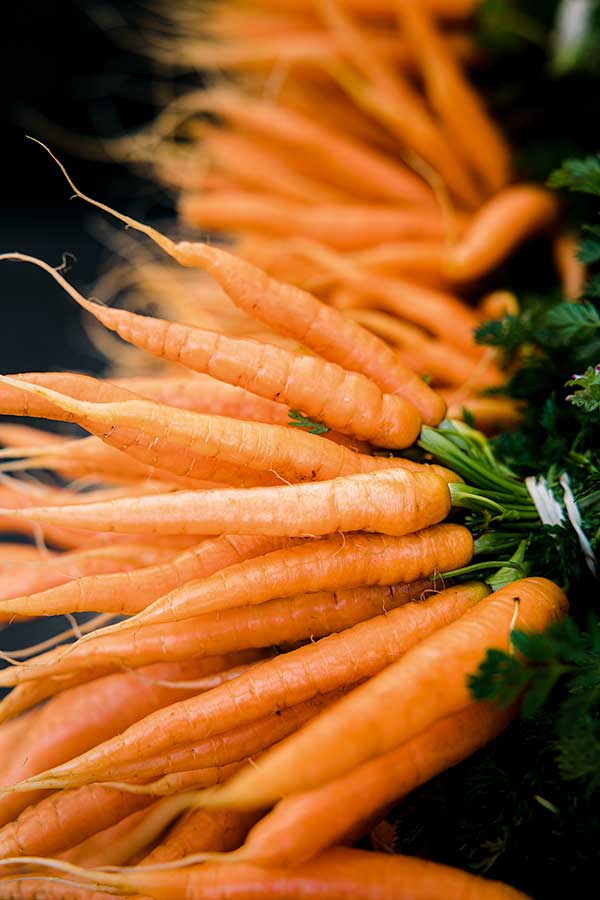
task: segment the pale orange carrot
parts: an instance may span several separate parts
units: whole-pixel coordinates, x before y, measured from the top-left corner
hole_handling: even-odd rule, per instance
[[[497,290],[484,295],[479,303],[479,310],[483,319],[500,319],[507,315],[517,315],[519,308],[518,301],[515,295],[511,291],[503,290]]]
[[[579,240],[576,236],[567,232],[563,232],[555,238],[553,248],[555,264],[560,276],[563,293],[566,299],[573,301],[577,300],[582,295],[587,273],[585,265],[578,259]]]

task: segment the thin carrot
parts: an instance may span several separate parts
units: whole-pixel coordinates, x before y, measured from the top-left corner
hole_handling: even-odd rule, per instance
[[[553,246],[554,260],[560,276],[563,293],[567,300],[576,301],[582,295],[587,273],[586,266],[578,259],[579,241],[576,236],[567,232],[563,232],[555,238]]]
[[[104,611],[122,615],[132,615],[139,612],[156,599],[192,580],[206,577],[221,569],[288,544],[288,539],[256,535],[225,535],[221,537],[207,540],[174,556],[171,551],[151,548],[145,552],[156,555],[164,553],[172,557],[168,562],[146,565],[131,572],[82,577],[77,580],[33,595],[16,597],[0,603],[0,614],[39,615],[53,615],[65,613]],[[123,552],[129,552],[126,544]]]
[[[382,392],[375,384],[361,374],[344,370],[336,364],[303,354],[295,354],[274,346],[241,339],[230,339],[212,332],[163,320],[140,316],[123,310],[109,309],[87,300],[76,291],[49,265],[39,260],[18,254],[3,254],[0,259],[17,259],[38,265],[54,277],[76,301],[105,325],[129,342],[165,359],[214,375],[222,380],[241,385],[260,395],[283,402],[329,425],[333,428],[385,446],[409,446],[419,431],[421,421],[414,407],[401,397]],[[311,388],[316,381],[322,385],[324,394],[316,395]]]
[[[239,190],[184,193],[179,198],[178,214],[188,224],[203,230],[222,230],[227,231],[248,230],[275,236],[301,236],[322,242],[338,249],[352,250],[396,239],[445,238],[445,223],[441,213],[435,210],[379,204],[322,204],[311,206],[268,195]]]
[[[167,751],[163,754],[138,760],[134,763],[118,767],[106,775],[106,779],[111,779],[112,785],[123,790],[137,790],[142,794],[153,784],[145,784],[150,779],[157,778],[161,780],[173,773],[191,771],[212,766],[224,766],[251,757],[292,733],[299,727],[340,696],[339,690],[326,695],[318,695],[303,703],[278,710],[275,715],[268,715],[209,738]]]
[[[58,869],[84,880],[92,879],[98,885],[110,886],[119,890],[144,894],[156,900],[255,900],[282,900],[393,900],[432,900],[443,896],[444,900],[528,900],[525,894],[507,885],[443,865],[416,858],[335,847],[305,865],[283,869],[269,869],[242,863],[232,866],[226,863],[190,867],[173,871],[177,863],[169,863],[167,871],[126,869],[116,873],[95,872],[70,866],[66,863],[44,861],[27,857],[26,862]],[[11,863],[20,861],[17,856]]]
[[[204,738],[255,720],[283,707],[302,703],[311,697],[355,684],[379,672],[424,638],[461,616],[487,593],[487,587],[477,582],[444,591],[422,602],[407,604],[387,614],[357,625],[348,631],[333,635],[262,663],[238,678],[197,698],[181,701],[131,727],[116,739],[110,740],[81,756],[20,784],[17,790],[57,787],[101,779],[105,771],[138,758],[141,753],[161,753],[170,746]],[[326,712],[325,720],[333,719],[340,702]],[[310,724],[287,741],[297,740]],[[222,805],[227,806],[231,791],[227,791]],[[264,761],[278,751],[267,751]],[[286,748],[286,741],[279,747]]]
[[[335,707],[263,756],[260,768],[241,773],[224,788],[207,798],[207,802],[234,808],[261,808],[289,794],[311,789],[342,775],[369,759],[387,752],[415,736],[438,720],[456,712],[469,703],[467,676],[476,669],[489,647],[508,649],[516,602],[518,606],[518,628],[528,631],[540,630],[566,614],[567,600],[559,586],[543,578],[529,578],[511,584],[492,595],[457,621],[425,639],[395,663],[337,703]]]
[[[449,416],[460,420],[464,419],[466,414],[471,416],[477,429],[487,434],[516,429],[522,421],[523,413],[522,404],[510,397],[496,396],[471,396],[453,395],[449,391],[446,395],[449,403]]]
[[[121,633],[98,634],[91,647],[81,643],[65,654],[63,648],[38,658],[36,664],[14,671],[12,677],[25,680],[0,702],[0,720],[21,712],[45,697],[70,688],[72,679],[79,683],[91,680],[121,667],[124,659],[131,668],[164,661],[184,661],[215,653],[268,647],[275,643],[279,646],[301,643],[341,631],[419,597],[430,588],[431,582],[418,581],[386,587],[364,587],[344,590],[322,591],[269,601],[257,607],[227,609],[193,618],[193,629],[188,618],[174,623],[141,626],[135,630],[135,640],[126,629]]]
[[[60,858],[72,863],[90,868],[112,865],[121,866],[129,863],[137,849],[135,842],[129,839],[129,835],[139,835],[143,828],[143,823],[152,813],[158,805],[159,801],[150,806],[132,813],[114,825],[90,836],[80,843],[60,854]],[[143,842],[140,849],[146,846]]]
[[[518,313],[519,307],[517,298],[511,291],[505,290],[498,290],[490,292],[482,297],[479,303],[479,309],[484,319],[500,319],[507,314],[514,315]]]
[[[217,672],[227,666],[231,660],[221,656],[203,660],[155,666],[144,672],[112,675],[65,692],[48,703],[35,720],[35,741],[20,752],[18,747],[13,756],[11,770],[5,773],[8,783],[37,774],[50,764],[62,762],[117,734],[150,713],[179,699],[195,696],[196,689],[159,686],[152,679],[170,678],[175,682]],[[37,798],[35,794],[15,794],[0,797],[0,826],[5,825]],[[238,654],[237,663],[250,660],[258,654]]]
[[[508,254],[524,239],[552,225],[558,215],[559,205],[554,194],[537,186],[524,184],[505,188],[493,197],[477,211],[463,236],[448,252],[444,272],[450,278],[457,281],[467,281],[480,277],[505,259]]]
[[[410,43],[418,49],[418,59],[425,81],[426,92],[433,108],[437,111],[451,141],[482,180],[490,192],[498,191],[509,181],[511,168],[509,148],[496,126],[488,115],[478,95],[470,86],[454,56],[431,19],[431,14],[419,4],[402,0],[396,7],[400,23]]]

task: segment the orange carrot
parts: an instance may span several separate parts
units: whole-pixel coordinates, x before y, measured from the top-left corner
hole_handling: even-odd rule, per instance
[[[78,528],[109,532],[160,534],[200,534],[213,535],[236,531],[241,534],[300,537],[332,534],[337,531],[366,531],[399,536],[412,533],[442,521],[450,511],[451,501],[447,483],[433,471],[411,472],[398,467],[360,475],[352,475],[321,482],[258,488],[186,491],[153,496],[60,507],[36,507],[10,512],[12,518],[20,516],[42,525],[70,525]]]
[[[106,771],[134,760],[144,753],[161,753],[170,746],[204,738],[253,721],[284,707],[304,702],[311,697],[355,684],[387,666],[424,638],[461,616],[487,593],[487,587],[477,582],[444,591],[421,603],[409,603],[387,614],[357,625],[348,631],[325,638],[317,644],[310,644],[262,663],[236,679],[197,698],[182,701],[148,717],[122,734],[79,757],[20,784],[19,791],[30,787],[49,788],[100,780]],[[339,703],[327,711],[325,721],[334,718]],[[288,740],[296,741],[310,725]],[[231,793],[229,789],[222,805],[227,806]],[[267,760],[278,751],[270,750],[263,759]],[[244,777],[239,775],[231,783],[244,782]],[[249,809],[260,804],[248,804]]]
[[[125,891],[145,894],[156,900],[255,900],[269,898],[281,900],[389,900],[432,900],[442,897],[446,900],[528,900],[525,894],[497,881],[493,881],[443,865],[416,858],[335,847],[306,864],[287,869],[269,869],[242,863],[232,866],[226,863],[198,866],[172,871],[173,864],[165,871],[130,869],[115,873],[92,872],[62,863],[52,863],[52,869],[58,867],[81,880],[92,879],[95,883]],[[28,857],[27,862],[40,862]]]
[[[555,263],[561,279],[563,293],[566,299],[573,301],[577,300],[582,295],[586,277],[586,267],[578,258],[579,240],[572,234],[564,232],[555,237],[553,248]]]
[[[507,315],[517,315],[519,308],[517,297],[512,292],[505,290],[497,290],[486,294],[481,300],[479,304],[479,309],[484,319],[500,319]]]
[[[548,227],[555,221],[559,209],[558,202],[554,194],[537,186],[524,184],[505,188],[492,198],[477,211],[462,238],[448,252],[444,270],[448,277],[458,281],[467,281],[480,277],[497,265],[523,240],[533,234]]]
[[[131,668],[162,661],[184,661],[215,653],[269,647],[275,642],[278,646],[312,640],[337,632],[397,607],[422,595],[430,586],[430,582],[419,581],[388,587],[366,587],[334,591],[323,591],[267,601],[258,608],[252,607],[228,609],[193,618],[193,629],[188,619],[173,623],[142,626],[135,630],[135,641],[127,630],[122,633],[98,634],[92,646],[81,643],[65,654],[63,648],[38,658],[35,666],[25,666],[13,673],[12,677],[33,679],[24,681],[0,702],[0,720],[21,712],[45,697],[70,688],[72,678],[78,683],[92,680],[120,667],[125,658]]]
[[[207,797],[207,802],[234,808],[261,808],[289,794],[311,789],[342,775],[364,762],[389,751],[418,734],[438,720],[456,712],[470,702],[467,676],[476,670],[489,646],[508,650],[516,602],[518,606],[518,628],[536,632],[567,613],[567,599],[559,587],[544,578],[529,578],[511,584],[492,595],[458,620],[426,638],[399,660],[316,719],[262,757],[260,768],[242,772],[225,787]],[[304,752],[308,745],[310,757]]]
[[[431,19],[431,14],[419,4],[403,0],[396,5],[400,23],[410,43],[418,49],[418,58],[424,78],[427,94],[433,108],[437,111],[451,141],[482,180],[489,191],[494,192],[505,186],[510,177],[510,162],[509,149],[499,131],[486,112],[477,94],[468,83],[460,67]]]
[[[34,263],[50,273],[77,302],[104,324],[129,342],[165,359],[213,374],[222,380],[241,385],[260,395],[283,402],[329,425],[333,428],[385,446],[409,446],[418,433],[421,421],[414,407],[401,397],[383,392],[362,374],[346,371],[336,364],[302,354],[295,354],[274,346],[241,339],[229,339],[213,332],[100,306],[87,300],[79,294],[51,267],[39,260],[17,254],[3,254],[0,259],[17,259]],[[320,382],[327,397],[315,395],[311,385]]]
[[[217,672],[228,666],[231,659],[221,656],[203,660],[154,666],[138,675],[137,673],[113,675],[73,689],[50,701],[41,711],[35,722],[34,742],[13,754],[11,770],[5,773],[6,784],[37,774],[50,764],[68,760],[125,729],[148,714],[179,699],[195,696],[196,689],[160,686],[150,679],[171,679],[175,682]],[[4,825],[36,799],[36,795],[14,793],[0,798],[0,825]],[[258,654],[250,652],[237,656],[235,663],[250,660]]]
[[[248,230],[275,236],[300,236],[319,241],[339,249],[352,250],[396,239],[445,238],[445,223],[441,214],[436,210],[378,204],[322,204],[311,206],[267,195],[238,190],[182,194],[179,199],[179,215],[188,224],[203,230],[222,230],[227,231]]]
[[[306,862],[330,846],[360,837],[370,822],[384,814],[387,807],[436,775],[459,762],[497,736],[507,723],[509,715],[490,705],[471,704],[453,716],[443,719],[397,749],[367,762],[319,788],[284,799],[251,830],[243,846],[232,858],[270,867],[296,865]]]
[[[88,576],[33,595],[16,597],[0,603],[0,615],[16,614],[30,616],[82,612],[103,611],[124,615],[132,615],[142,610],[153,601],[191,580],[206,577],[223,568],[283,546],[290,542],[284,538],[260,536],[224,535],[219,538],[209,539],[175,556],[169,549],[142,548],[146,556],[165,554],[172,557],[169,562],[147,565],[130,572]],[[118,551],[129,552],[127,544]]]
[[[143,827],[143,823],[152,813],[160,801],[150,806],[132,813],[114,825],[90,836],[80,843],[60,854],[60,858],[72,863],[90,868],[112,865],[121,866],[129,863],[133,855],[130,851],[132,843],[129,839],[129,834],[139,835]],[[140,849],[144,849],[144,843]]]
[[[471,396],[465,397],[448,392],[446,395],[449,403],[449,416],[461,420],[465,417],[465,411],[473,418],[476,428],[487,434],[492,434],[517,428],[522,420],[522,405],[512,398],[499,396]]]

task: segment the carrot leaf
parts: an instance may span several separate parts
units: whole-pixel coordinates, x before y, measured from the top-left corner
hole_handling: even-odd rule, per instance
[[[321,423],[306,417],[301,411],[290,409],[288,414],[289,420],[288,424],[293,427],[298,427],[304,429],[310,433],[318,435],[323,434],[329,431],[328,427]]]

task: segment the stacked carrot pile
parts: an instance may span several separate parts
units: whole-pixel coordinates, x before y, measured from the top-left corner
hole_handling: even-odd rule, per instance
[[[0,703],[0,898],[98,900],[116,893],[155,898],[380,900],[524,897],[509,887],[430,862],[351,849],[396,800],[489,742],[506,726],[512,713],[471,699],[467,682],[490,646],[509,650],[512,628],[536,632],[567,613],[562,590],[543,578],[526,578],[494,593],[481,581],[452,583],[470,564],[474,542],[468,529],[449,520],[453,472],[393,455],[413,444],[423,423],[436,426],[446,413],[445,399],[422,379],[416,358],[446,360],[442,382],[482,387],[500,376],[471,340],[478,313],[451,292],[453,284],[477,279],[529,232],[554,220],[555,203],[544,191],[528,186],[509,188],[505,146],[472,96],[455,61],[471,51],[463,34],[442,36],[428,14],[467,4],[428,0],[427,15],[400,3],[401,47],[393,45],[391,3],[356,3],[351,17],[336,3],[317,4],[326,24],[296,3],[222,5],[213,22],[231,37],[242,22],[270,23],[275,47],[291,20],[316,28],[317,60],[302,57],[302,79],[279,86],[278,101],[265,100],[267,53],[251,60],[254,100],[235,87],[202,94],[198,102],[232,122],[230,131],[201,127],[203,141],[232,140],[254,172],[250,186],[242,166],[210,173],[204,194],[185,192],[181,209],[198,225],[252,230],[237,255],[204,243],[179,242],[91,200],[148,238],[191,277],[163,282],[165,295],[188,287],[200,305],[196,325],[109,308],[85,297],[48,263],[15,253],[1,256],[44,268],[100,326],[165,367],[157,374],[109,381],[64,372],[0,376],[0,412],[77,423],[89,435],[71,439],[16,424],[0,425],[4,461],[0,492],[0,528],[35,537],[36,547],[2,548],[2,618],[68,615],[71,628],[54,641],[20,651],[0,673],[0,686],[12,689]],[[244,113],[303,138],[294,148],[238,117]],[[64,480],[51,486],[16,476],[25,469],[46,469]],[[323,97],[322,123],[299,110],[312,91]],[[469,153],[464,122],[477,127],[486,152]],[[226,299],[211,306],[199,272],[216,283]],[[383,340],[391,330],[411,334],[411,356],[399,339]],[[329,215],[324,231],[295,229]],[[321,297],[303,289],[318,274]],[[90,623],[76,624],[74,613],[95,613]],[[267,272],[251,260],[273,255]],[[166,166],[171,149],[161,144],[159,161]],[[207,220],[208,208],[234,217]],[[412,82],[422,75],[427,103]],[[445,244],[449,222],[457,241]]]
[[[491,351],[476,346],[472,332],[483,321],[516,310],[514,295],[485,285],[509,255],[530,235],[556,229],[557,198],[539,186],[515,183],[510,149],[469,80],[469,68],[482,62],[469,31],[475,0],[435,0],[419,3],[390,0],[330,0],[281,3],[270,0],[246,0],[209,5],[203,15],[196,2],[177,4],[170,14],[178,39],[157,37],[151,52],[173,64],[215,74],[209,88],[183,95],[156,121],[149,144],[129,145],[129,152],[151,163],[160,178],[178,191],[180,219],[189,227],[229,235],[238,254],[286,282],[301,285],[390,343],[406,365],[438,387],[456,416],[467,406],[482,429],[510,427],[519,417],[509,401],[480,394],[504,380]],[[201,303],[214,304],[212,290],[173,272],[171,279],[151,265],[146,276],[139,273],[143,289],[172,313],[181,307],[181,293],[194,297],[195,316]],[[576,297],[582,278],[571,237],[557,236],[554,250],[566,290]]]

